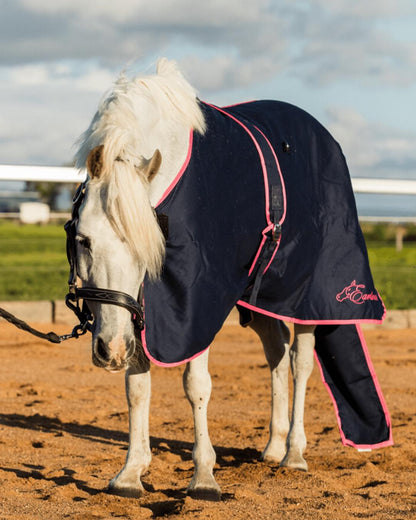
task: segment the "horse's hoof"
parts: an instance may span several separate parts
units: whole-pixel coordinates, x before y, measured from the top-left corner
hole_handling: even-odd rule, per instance
[[[131,487],[118,487],[114,484],[110,483],[106,491],[110,494],[128,498],[139,498],[144,494],[144,490],[143,488]]]
[[[280,463],[280,467],[284,467],[295,470],[307,472],[308,471],[308,467],[307,463],[304,458],[300,455],[289,455],[287,454]]]
[[[279,464],[282,458],[282,457],[275,456],[267,454],[262,454],[260,457],[260,461],[263,462],[270,463],[274,463]]]
[[[286,444],[286,436],[279,436],[278,438],[274,438],[268,442],[260,457],[260,461],[274,463],[279,463],[284,457],[287,451]]]
[[[279,448],[274,449],[267,447],[266,448],[262,453],[260,457],[260,461],[264,462],[275,463],[279,464],[282,460],[284,457],[286,450],[278,447]]]
[[[193,499],[199,500],[212,501],[221,501],[221,492],[219,489],[211,488],[197,488],[193,489],[187,489],[187,495]]]

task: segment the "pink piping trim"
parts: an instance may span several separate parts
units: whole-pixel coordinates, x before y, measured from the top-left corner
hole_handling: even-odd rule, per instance
[[[263,177],[265,189],[265,198],[266,218],[268,225],[272,224],[270,220],[269,205],[268,179],[267,174],[267,170],[263,154],[259,145],[253,134],[251,132],[239,119],[220,108],[214,105],[207,103],[211,107],[227,116],[233,120],[237,123],[245,130],[252,140],[256,148],[259,155],[262,169],[263,173]]]
[[[160,205],[168,196],[177,184],[181,178],[185,171],[189,163],[192,154],[193,142],[193,130],[190,130],[188,150],[186,158],[180,170],[174,179],[168,187],[163,194],[161,198],[156,205],[156,207]]]
[[[168,363],[162,362],[153,357],[150,353],[147,346],[146,335],[146,324],[141,331],[141,337],[142,345],[146,355],[151,362],[158,366],[165,367],[173,367],[178,366],[193,360],[202,354],[207,350],[208,350],[209,346],[205,349],[191,357],[184,360],[178,362]],[[144,323],[146,323],[145,318],[145,306],[144,293],[143,296],[142,303],[143,313],[143,317]]]
[[[389,439],[380,443],[371,445],[369,444],[356,444],[352,441],[346,438],[341,426],[341,421],[337,404],[329,386],[325,379],[322,367],[319,361],[316,351],[313,352],[319,369],[322,381],[332,401],[335,410],[337,421],[342,443],[344,445],[353,447],[357,449],[372,449],[381,448],[393,445],[394,443],[392,434],[391,421],[388,409],[377,378],[369,353],[367,345],[361,328],[359,324],[356,324],[357,331],[359,336],[368,367],[371,375],[380,401],[385,415],[386,423],[389,429]]]
[[[153,357],[148,350],[145,338],[144,329],[142,332],[142,342],[145,353],[149,360],[155,364],[155,365],[163,367],[176,367],[191,361],[196,358],[203,354],[207,349],[208,351],[209,346],[205,349],[191,357],[178,362],[168,363],[162,362]]]
[[[266,240],[266,233],[273,228],[273,224],[270,218],[270,207],[267,170],[262,150],[254,136],[246,126],[237,118],[218,107],[208,104],[213,108],[228,116],[240,125],[248,134],[252,140],[258,152],[260,159],[262,168],[265,191],[265,214],[268,225],[262,232],[263,238],[249,271],[248,275],[250,276],[256,264]],[[283,223],[286,217],[286,210],[287,204],[285,184],[278,159],[274,150],[269,140],[263,132],[255,125],[256,130],[261,134],[267,143],[274,157],[280,178],[283,193],[284,207],[283,214],[279,222],[280,226]],[[277,243],[271,259],[264,271],[263,274],[268,270],[275,256],[280,245],[280,239]],[[237,105],[230,105],[225,108],[230,108]],[[252,103],[250,101],[244,104]]]
[[[283,176],[281,171],[280,164],[276,155],[275,151],[266,135],[256,126],[256,128],[261,134],[264,138],[269,146],[275,160],[278,171],[280,177],[283,195],[283,201],[284,209],[283,214],[278,224],[282,224],[285,220],[286,216],[287,205],[286,190]]]
[[[390,430],[390,436],[388,440],[383,443],[381,443],[380,447],[384,446],[388,446],[393,444],[393,438],[391,426],[392,426],[391,420],[388,408],[377,377],[370,355],[363,332],[360,324],[356,324],[356,328],[360,338],[366,360],[379,398],[386,418],[386,423]]]
[[[283,198],[283,204],[284,208],[282,216],[279,222],[280,225],[282,225],[286,217],[287,205],[286,190],[284,181],[279,162],[274,149],[271,144],[269,140],[263,132],[256,126],[257,131],[261,134],[267,143],[274,157],[280,178],[282,188]],[[281,242],[281,238],[279,238],[272,256],[269,262],[263,272],[263,276],[266,273],[272,263],[279,248]],[[260,249],[250,270],[249,275],[254,267],[260,253]],[[265,190],[268,191],[268,186],[265,186]],[[262,244],[261,249],[263,245],[263,242]]]
[[[241,300],[236,303],[241,306],[262,314],[281,320],[292,323],[308,325],[321,325],[346,324],[369,323],[373,323],[378,324],[383,322],[385,316],[385,312],[380,320],[372,319],[362,319],[340,320],[304,320],[280,315],[260,308]]]
[[[186,170],[190,160],[192,154],[193,142],[193,130],[191,130],[189,136],[189,141],[187,155],[185,159],[184,163],[178,173],[174,179],[168,187],[163,194],[161,198],[156,205],[156,207],[158,206],[165,200],[175,187],[179,181]],[[192,360],[204,352],[203,351],[196,355],[188,359],[175,363],[164,363],[157,360],[151,355],[147,347],[146,336],[145,332],[146,328],[145,326],[141,332],[141,338],[143,347],[146,355],[150,361],[159,366],[170,367],[177,366]],[[145,314],[145,309],[144,295],[143,297],[142,305],[143,307],[143,318]]]
[[[241,102],[229,105],[226,105],[221,108],[231,108],[242,105],[253,103],[257,101],[257,99],[253,99],[255,100],[244,101],[246,102]]]

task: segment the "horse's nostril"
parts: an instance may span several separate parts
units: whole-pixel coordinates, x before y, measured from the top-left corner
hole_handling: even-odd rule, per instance
[[[96,346],[95,350],[97,357],[104,361],[108,361],[109,359],[109,351],[106,347],[104,342],[101,337],[97,338]]]

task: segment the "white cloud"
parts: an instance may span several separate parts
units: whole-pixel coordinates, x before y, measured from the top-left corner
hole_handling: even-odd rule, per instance
[[[376,7],[373,2],[352,3],[345,0],[318,0],[316,4],[308,3],[308,9],[298,10],[294,9],[292,26],[298,43],[298,50],[289,66],[291,73],[308,83],[323,85],[349,80],[364,85],[384,83],[401,86],[405,86],[416,83],[416,42],[403,40],[397,32],[388,31],[388,22],[397,22],[404,16],[416,16],[416,5],[406,0],[392,3],[387,1],[378,2]]]
[[[33,12],[55,15],[63,13],[69,13],[74,15],[79,19],[94,21],[94,19],[107,19],[117,23],[129,22],[133,19],[143,25],[151,23],[161,26],[176,24],[182,26],[209,25],[222,26],[227,25],[231,22],[235,23],[254,22],[262,17],[264,12],[269,6],[270,2],[266,0],[257,0],[256,2],[236,0],[214,0],[197,2],[196,0],[155,0],[151,2],[144,0],[102,0],[98,2],[87,2],[83,0],[32,0],[20,0],[21,5]]]
[[[57,2],[53,0],[20,0],[21,5],[33,12],[50,15],[54,15],[64,13],[76,14],[78,18],[90,18],[95,16],[110,17],[115,21],[123,21],[136,14],[141,2],[129,0],[117,0],[117,2],[110,0],[100,0],[100,2],[85,2],[85,0],[61,0]]]
[[[344,92],[349,84],[371,96],[371,91],[380,93],[380,86],[388,85],[402,96],[407,86],[416,84],[416,46],[409,22],[416,14],[415,0],[368,0],[364,2],[345,0],[305,0],[298,2],[287,0],[209,0],[102,0],[95,2],[83,0],[16,0],[4,3],[0,19],[0,161],[60,163],[70,160],[72,142],[87,125],[100,97],[111,85],[120,69],[131,60],[140,59],[140,69],[161,54],[178,59],[186,74],[197,89],[214,101],[227,90],[227,100],[232,98],[232,89],[245,98],[252,99],[255,86],[276,83],[278,78],[287,78],[303,88],[304,99],[297,101],[307,105],[318,90],[324,99],[327,85]],[[336,109],[330,112],[330,123],[346,151],[353,168],[370,173],[386,166],[408,168],[416,164],[411,144],[414,138],[383,123],[381,109],[369,124],[358,112]],[[410,36],[402,38],[397,29],[405,17]]]
[[[95,65],[82,64],[75,62],[54,62],[50,63],[41,63],[31,64],[9,67],[0,67],[0,80],[7,83],[10,88],[19,87],[41,87],[59,92],[59,89],[72,89],[78,91],[101,93],[112,85],[116,78],[115,74],[108,69]]]
[[[279,72],[283,64],[288,72],[300,78],[307,83],[328,84],[345,79],[357,81],[364,84],[382,82],[400,85],[407,85],[416,82],[416,43],[395,38],[378,22],[395,20],[416,14],[416,7],[412,0],[381,0],[356,3],[345,0],[318,0],[292,3],[288,0],[229,1],[217,0],[197,2],[193,0],[103,0],[96,2],[77,0],[16,0],[2,15],[0,22],[0,48],[3,48],[3,63],[55,61],[59,59],[95,59],[108,66],[121,68],[127,61],[140,57],[162,55],[179,47],[188,48],[187,59],[203,65],[219,64],[217,74],[223,81],[207,79],[204,84],[212,83],[217,88],[231,87],[239,79],[246,85],[267,80],[274,69]],[[192,48],[202,49],[211,57],[201,61],[201,53],[192,53]],[[201,69],[200,74],[207,77],[205,70]]]
[[[310,4],[312,8],[320,7],[340,15],[361,18],[369,18],[374,19],[383,17],[416,15],[416,7],[413,0],[396,0],[393,2],[390,0],[367,0],[359,2],[351,2],[351,0],[315,0]]]
[[[243,60],[232,52],[205,58],[194,55],[189,55],[179,60],[180,65],[191,83],[197,86],[198,91],[203,91],[208,93],[212,93],[225,88],[231,89],[236,88],[244,88],[258,81],[263,81],[271,78],[277,74],[282,66],[278,59],[272,56],[267,56],[256,58]]]
[[[23,67],[4,67],[0,69],[0,163],[51,164],[60,165],[71,161],[73,154],[72,146],[82,131],[87,127],[100,98],[117,77],[106,69],[91,65],[74,74],[74,63],[49,63],[21,66]]]
[[[5,74],[7,78],[11,85],[24,85],[28,86],[32,85],[44,85],[48,82],[49,74],[47,69],[44,65],[36,64],[30,64],[22,66],[10,68]]]
[[[410,176],[416,167],[416,149],[414,145],[416,138],[416,133],[399,131],[388,125],[373,121],[369,121],[354,109],[337,107],[328,110],[328,128],[336,139],[340,143],[347,158],[352,176],[370,176],[374,177],[395,176],[399,175],[403,177]]]

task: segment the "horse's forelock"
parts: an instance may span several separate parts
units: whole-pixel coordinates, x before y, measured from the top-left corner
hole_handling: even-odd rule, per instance
[[[102,101],[89,127],[80,138],[78,142],[78,150],[75,157],[77,167],[82,168],[86,166],[88,154],[94,147],[104,144],[105,148],[105,154],[108,160],[114,160],[121,154],[133,155],[139,151],[147,140],[149,128],[160,121],[168,123],[173,120],[202,134],[205,132],[205,120],[197,99],[197,94],[195,90],[180,72],[175,62],[163,59],[158,62],[156,75],[129,79],[122,75],[116,83],[111,91]]]
[[[102,181],[106,188],[102,193],[105,193],[104,208],[107,216],[121,240],[125,241],[132,253],[153,280],[159,276],[164,258],[165,246],[164,238],[156,219],[148,197],[147,178],[139,173],[133,163],[117,160],[113,167],[114,175]]]
[[[80,168],[88,167],[90,178],[106,187],[105,211],[121,239],[126,240],[133,254],[144,264],[151,278],[157,277],[161,269],[164,252],[164,240],[149,200],[148,191],[148,179],[143,172],[137,172],[135,167],[141,164],[144,154],[154,153],[159,143],[148,142],[149,130],[161,122],[166,122],[166,128],[170,128],[169,122],[182,125],[187,131],[191,128],[200,133],[205,132],[205,121],[197,99],[195,91],[182,75],[174,62],[162,60],[158,62],[157,75],[129,80],[125,77],[121,77],[110,93],[101,103],[87,131],[81,136],[76,157],[76,165]]]

